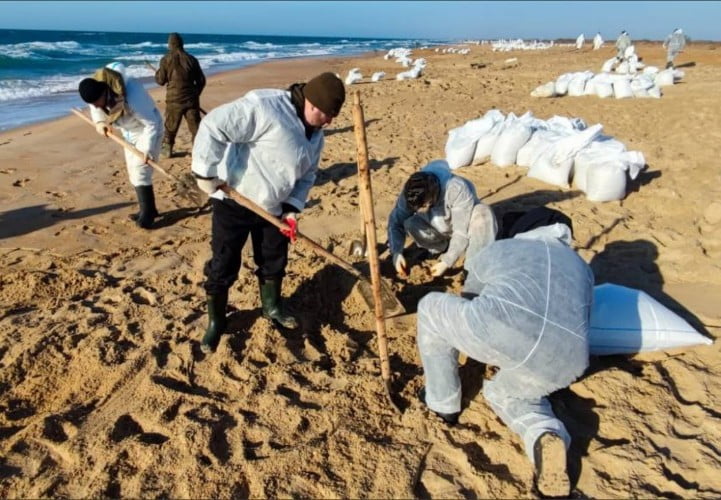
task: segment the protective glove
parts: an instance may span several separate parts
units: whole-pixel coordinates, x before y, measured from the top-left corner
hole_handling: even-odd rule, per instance
[[[105,122],[99,122],[95,124],[96,132],[101,135],[107,138],[110,131],[110,130],[108,126]]]
[[[403,253],[398,253],[393,256],[393,264],[395,268],[397,273],[401,276],[405,277],[408,275],[407,270],[407,265],[405,259],[402,254]]]
[[[432,266],[431,271],[432,275],[435,277],[441,276],[448,269],[448,265],[444,262],[440,260]]]
[[[296,239],[297,227],[297,223],[296,214],[292,212],[281,214],[281,219],[288,227],[288,229],[280,229],[281,234],[282,234],[290,239],[291,243],[295,243]]]
[[[149,153],[145,152],[143,158],[143,164],[148,164],[149,161],[155,159]]]
[[[223,185],[224,181],[221,180],[217,177],[208,178],[204,178],[196,176],[196,182],[198,186],[201,190],[209,195],[211,195],[217,191],[219,187]]]

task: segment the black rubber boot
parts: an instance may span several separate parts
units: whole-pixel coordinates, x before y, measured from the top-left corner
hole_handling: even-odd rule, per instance
[[[664,68],[669,69],[674,67],[672,62],[667,62],[666,67]]]
[[[284,312],[281,299],[281,291],[282,279],[270,280],[272,279],[259,280],[260,290],[260,294],[263,312],[263,316],[276,322],[281,326],[288,329],[294,329],[298,328],[298,323],[295,317]]]
[[[152,185],[148,186],[136,186],[135,189],[138,200],[140,210],[134,219],[137,225],[142,228],[147,229],[151,228],[154,220],[159,214],[156,208],[153,187]]]
[[[534,444],[533,452],[536,472],[535,477],[536,486],[540,493],[545,497],[568,497],[570,490],[570,482],[567,470],[567,461],[565,444],[561,437],[552,432],[545,432],[538,438]]]
[[[208,325],[206,332],[201,342],[201,351],[207,354],[213,352],[217,346],[221,336],[224,332],[227,326],[226,315],[226,311],[228,299],[228,292],[214,295],[207,295]]]

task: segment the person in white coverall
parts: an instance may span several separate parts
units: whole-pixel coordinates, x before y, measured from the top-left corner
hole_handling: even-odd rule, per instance
[[[566,464],[566,452],[570,445],[570,437],[562,422],[556,418],[546,396],[566,387],[583,374],[589,363],[588,330],[594,280],[590,267],[570,248],[571,230],[567,224],[556,222],[498,240],[466,257],[465,266],[468,273],[461,296],[448,293],[431,292],[419,301],[417,313],[417,341],[424,372],[425,386],[419,394],[422,401],[449,425],[456,424],[461,410],[461,385],[458,373],[458,356],[460,351],[472,359],[500,368],[492,379],[483,383],[483,395],[499,417],[522,438],[527,455],[536,468],[536,485],[543,495],[568,496],[570,487]]]
[[[626,49],[631,45],[631,41],[630,37],[626,31],[622,31],[617,40],[615,44],[617,51],[617,56],[618,61],[622,61],[624,58]]]
[[[585,40],[585,35],[583,34],[581,34],[577,37],[576,42],[576,48],[577,50],[581,50],[584,44]]]
[[[345,91],[342,81],[332,73],[322,73],[305,84],[296,83],[287,90],[273,89],[255,90],[232,102],[213,109],[202,120],[193,146],[192,169],[199,187],[211,196],[212,212],[212,257],[205,269],[206,279],[204,286],[207,296],[209,322],[200,347],[207,354],[215,349],[226,326],[227,291],[237,278],[241,264],[241,250],[249,235],[252,239],[254,260],[257,267],[263,315],[283,327],[292,329],[298,326],[297,320],[283,309],[280,298],[287,259],[288,239],[295,239],[296,216],[304,207],[310,190],[314,183],[324,142],[323,129],[338,115],[345,100]],[[285,222],[289,226],[282,233],[278,228],[226,196],[218,189],[223,183]]]
[[[663,44],[663,47],[667,49],[667,61],[666,68],[673,68],[675,59],[680,52],[682,52],[685,47],[686,41],[686,37],[683,33],[682,29],[678,28],[673,31],[666,39]]]
[[[456,262],[470,245],[475,250],[494,241],[498,229],[496,219],[491,209],[480,201],[472,183],[466,179],[453,174],[445,160],[436,160],[431,162],[420,171],[412,174],[404,186],[389,217],[388,228],[388,244],[395,269],[402,276],[406,276],[408,272],[407,264],[403,253],[407,234],[419,247],[429,250],[431,254],[439,255],[439,260],[432,267],[432,276],[440,276]]]
[[[107,138],[111,126],[117,127],[122,133],[123,138],[146,155],[142,159],[125,149],[125,160],[130,182],[134,186],[140,207],[138,214],[132,216],[138,226],[145,229],[151,228],[154,220],[159,214],[156,208],[152,181],[153,170],[148,164],[148,159],[157,159],[161,145],[163,130],[162,118],[152,99],[141,83],[124,75],[122,65],[112,63],[95,72],[92,78],[87,78],[81,81],[78,89],[82,99],[89,104],[91,118],[95,122],[97,132]]]
[[[593,42],[593,50],[598,50],[603,46],[604,42],[602,36],[599,31],[594,37]]]

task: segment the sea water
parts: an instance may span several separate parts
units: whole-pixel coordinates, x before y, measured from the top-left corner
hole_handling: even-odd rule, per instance
[[[148,63],[156,67],[167,50],[168,33],[134,33],[79,31],[0,30],[0,131],[66,115],[71,108],[84,105],[77,92],[78,83],[101,67],[113,61],[123,62],[129,76],[141,79],[147,88],[156,87]],[[381,39],[239,35],[182,34],[185,50],[198,59],[206,75],[274,59],[308,57],[352,55],[376,50],[385,52],[394,47],[415,47],[441,44],[442,40]]]

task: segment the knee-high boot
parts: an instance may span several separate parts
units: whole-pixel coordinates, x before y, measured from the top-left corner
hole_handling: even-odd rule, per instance
[[[205,353],[213,352],[217,346],[221,335],[225,330],[227,326],[226,315],[226,311],[228,299],[228,293],[227,292],[211,295],[207,295],[208,325],[204,336],[201,342],[201,350]]]
[[[137,226],[146,229],[151,228],[155,218],[159,215],[155,203],[154,193],[152,185],[147,185],[143,186],[135,186],[135,189],[139,205],[139,211],[135,220]]]
[[[282,279],[262,279],[259,281],[260,289],[260,294],[263,312],[263,316],[276,322],[286,329],[295,329],[299,326],[295,317],[287,313],[283,310],[281,298]]]

